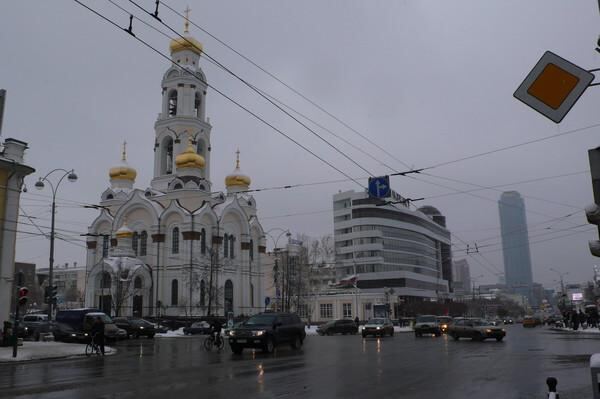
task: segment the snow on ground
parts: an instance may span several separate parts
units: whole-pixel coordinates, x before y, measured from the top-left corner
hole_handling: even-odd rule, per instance
[[[186,337],[186,336],[183,331],[183,327],[173,331],[171,330],[170,330],[165,333],[159,333],[155,334],[155,338],[173,338]]]
[[[579,328],[578,330],[574,330],[570,328],[555,327],[551,327],[550,329],[556,331],[566,332],[575,333],[581,333],[596,334],[600,334],[600,329],[596,328],[589,328],[583,329]]]
[[[22,346],[18,347],[17,357],[13,359],[12,355],[13,347],[0,347],[0,362],[6,362],[49,359],[76,356],[84,356],[86,344],[81,344],[57,342],[37,342],[25,341]],[[116,349],[105,346],[105,351],[106,355],[111,355],[116,353]]]

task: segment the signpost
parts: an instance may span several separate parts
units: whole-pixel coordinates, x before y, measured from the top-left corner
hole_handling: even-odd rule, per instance
[[[390,196],[391,192],[389,180],[389,176],[382,176],[378,177],[373,177],[369,178],[368,187],[368,191],[370,196],[378,198],[386,198]]]
[[[594,79],[594,75],[590,72],[547,50],[515,92],[513,96],[556,123],[560,123]]]

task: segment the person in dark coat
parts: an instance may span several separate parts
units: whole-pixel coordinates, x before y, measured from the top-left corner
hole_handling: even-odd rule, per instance
[[[91,333],[95,343],[99,346],[103,356],[105,353],[105,345],[104,347],[105,339],[104,331],[105,329],[105,324],[100,316],[97,316],[91,328]]]
[[[573,330],[578,330],[580,321],[579,320],[579,316],[576,310],[571,313],[571,317],[572,325]]]
[[[358,316],[356,316],[354,320],[355,323],[358,328],[359,325],[359,321],[360,321]]]

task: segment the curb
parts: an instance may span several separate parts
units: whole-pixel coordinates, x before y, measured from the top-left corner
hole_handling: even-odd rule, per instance
[[[69,359],[73,359],[83,357],[85,357],[85,353],[81,353],[79,354],[61,355],[38,358],[23,360],[0,360],[0,367],[4,365],[18,364],[22,364],[47,361]],[[117,354],[119,352],[115,348],[111,348],[111,352],[105,354],[104,356],[112,356]],[[100,358],[97,355],[96,358]]]

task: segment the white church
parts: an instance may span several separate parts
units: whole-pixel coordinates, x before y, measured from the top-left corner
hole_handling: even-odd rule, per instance
[[[149,188],[135,188],[137,171],[127,164],[125,143],[121,163],[109,170],[110,186],[101,194],[100,213],[88,229],[86,306],[98,308],[113,316],[184,315],[218,315],[222,316],[258,313],[264,300],[261,273],[265,252],[265,235],[258,219],[255,199],[248,192],[251,179],[241,172],[238,150],[234,171],[225,178],[226,193],[213,190],[210,172],[211,142],[211,126],[205,113],[207,88],[205,76],[199,65],[202,49],[202,44],[190,36],[186,20],[185,40],[180,38],[170,41],[172,63],[162,78],[162,109],[155,124],[154,173]]]

